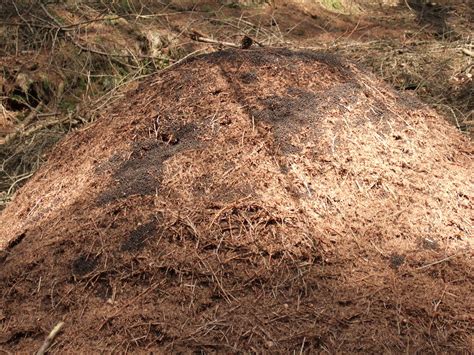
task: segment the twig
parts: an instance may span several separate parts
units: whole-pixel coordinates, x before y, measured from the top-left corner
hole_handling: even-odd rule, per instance
[[[32,134],[45,128],[66,122],[71,119],[71,115],[66,115],[68,116],[57,119],[46,121],[42,121],[35,125],[25,131],[18,130],[6,136],[4,140],[4,144],[7,144],[19,135],[23,137],[29,136]]]
[[[41,28],[53,30],[51,29],[58,29],[58,27],[56,26],[44,25],[30,22],[23,24],[23,23],[7,21],[0,21],[0,25],[5,26],[22,26],[22,27],[26,26],[30,28],[32,27],[37,28]],[[62,30],[67,30],[63,28]],[[33,30],[30,31],[34,32]]]
[[[65,35],[71,42],[82,50],[101,55],[109,57],[116,57],[133,58],[137,57],[141,59],[154,59],[167,60],[172,61],[170,58],[157,56],[134,55],[128,54],[119,54],[109,53],[95,49],[90,48],[83,45],[76,41],[70,33],[66,32],[70,26],[62,26],[59,22],[47,9],[41,2],[40,6],[48,17],[52,20],[57,27],[57,31],[63,31]],[[50,27],[54,28],[53,26]]]
[[[53,16],[52,16],[44,5],[40,2],[39,3],[39,4],[42,9],[49,18],[60,28],[62,28],[62,26],[60,22]]]
[[[205,43],[216,44],[223,46],[233,47],[236,48],[240,48],[241,46],[237,44],[231,42],[227,42],[215,40],[210,38],[199,36],[195,34],[191,34],[190,38],[195,41],[201,42]]]
[[[73,44],[77,46],[81,50],[97,54],[109,57],[135,58],[146,59],[155,59],[173,61],[171,58],[158,56],[150,56],[135,54],[124,54],[110,53],[91,48],[83,46],[83,45],[76,41],[69,35],[70,36],[68,36]]]
[[[16,4],[13,0],[13,6],[14,6],[17,13],[20,18],[28,27],[31,33],[35,33],[34,32],[30,24],[22,15],[19,11],[17,6],[16,5]]]
[[[421,266],[415,269],[419,270],[427,268],[441,263],[451,259],[460,254],[462,253],[456,253],[437,261]]]
[[[122,306],[117,309],[114,313],[108,316],[100,326],[97,331],[99,331],[111,320],[116,317],[121,313],[123,312],[125,308],[126,308],[132,304],[140,298],[146,294],[154,290],[159,286],[164,284],[164,280],[157,282],[146,289],[131,300],[127,302]]]
[[[15,26],[28,26],[32,32],[34,32],[31,27],[37,28],[54,29],[58,29],[62,31],[73,31],[77,28],[86,25],[96,22],[107,21],[111,21],[118,20],[124,18],[136,18],[134,19],[143,18],[148,18],[163,17],[181,14],[188,12],[186,11],[182,12],[162,13],[146,15],[130,14],[124,14],[120,16],[106,17],[101,17],[74,23],[66,25],[59,25],[55,24],[47,25],[29,22],[25,19],[21,17],[21,14],[17,13],[20,17],[25,23],[16,22],[12,21],[0,21],[0,25]]]
[[[203,49],[199,49],[188,54],[181,58],[175,62],[169,65],[165,68],[162,70],[168,70],[173,67],[183,62],[189,58],[194,56],[200,53],[204,53],[207,49],[207,48]],[[153,73],[149,75],[153,75],[156,73]]]
[[[405,0],[405,4],[407,7],[411,12],[415,12],[415,11],[410,5],[407,0]]]
[[[472,57],[474,57],[474,52],[466,48],[463,48],[462,51],[463,53]]]
[[[38,115],[39,112],[43,109],[44,105],[45,104],[41,101],[36,108],[32,109],[23,122],[23,127],[25,127],[29,125]]]
[[[11,185],[7,191],[7,195],[10,195],[12,192],[14,188],[18,183],[31,177],[34,173],[35,172],[32,172],[28,174],[21,177],[14,181],[12,185]]]
[[[255,44],[256,44],[261,47],[265,47],[266,46],[262,43],[258,41],[253,37],[249,36],[249,35],[248,31],[245,31],[238,26],[234,24],[231,22],[219,19],[211,18],[205,18],[205,20],[212,22],[219,22],[238,30],[242,35],[251,37]]]
[[[58,334],[64,325],[64,322],[59,322],[52,330],[47,337],[41,347],[36,354],[37,355],[44,355],[50,346],[54,339]]]

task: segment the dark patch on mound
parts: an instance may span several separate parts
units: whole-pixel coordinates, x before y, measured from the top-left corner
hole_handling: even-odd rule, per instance
[[[240,80],[245,84],[249,84],[258,80],[258,77],[256,73],[254,72],[247,72],[242,74],[241,73]]]
[[[405,256],[400,254],[396,252],[395,252],[391,254],[390,259],[390,267],[394,269],[398,269],[400,266],[404,264],[405,260]]]
[[[104,272],[99,278],[96,283],[95,289],[94,292],[96,296],[104,300],[106,300],[113,295],[113,288],[110,283],[110,280],[109,280],[111,272]]]
[[[101,205],[133,195],[141,195],[143,196],[156,194],[161,185],[162,171],[162,166],[164,162],[176,154],[199,144],[198,140],[196,140],[196,126],[190,125],[184,125],[176,129],[166,129],[161,132],[155,131],[155,139],[148,139],[135,143],[131,154],[128,159],[124,159],[115,155],[111,157],[107,163],[96,169],[96,173],[101,173],[108,168],[113,171],[112,176],[114,183],[112,187],[100,195],[97,202]]]
[[[9,250],[11,250],[17,246],[23,241],[26,236],[26,233],[24,232],[22,233],[13,239],[11,240],[6,249]]]
[[[209,63],[218,65],[224,62],[246,62],[255,66],[263,66],[271,64],[281,64],[282,62],[297,61],[308,63],[316,61],[327,65],[330,71],[338,71],[341,73],[349,74],[350,70],[347,63],[339,57],[330,53],[307,51],[294,51],[287,49],[268,49],[266,50],[257,49],[253,50],[242,51],[238,50],[230,50],[220,51],[196,57],[184,62],[183,65],[197,60],[205,60]]]
[[[27,330],[22,330],[20,331],[14,332],[14,333],[10,335],[4,340],[0,340],[0,344],[16,345],[17,344],[23,339],[28,338],[39,336],[37,331]]]
[[[153,193],[160,185],[161,169],[162,163],[172,156],[174,148],[166,148],[163,143],[152,141],[145,141],[136,145],[129,159],[120,164],[113,174],[113,178],[115,185],[110,189],[105,191],[99,198],[99,204],[106,204],[112,201],[134,195],[148,195]]]
[[[133,231],[122,245],[121,248],[122,251],[137,251],[143,248],[147,240],[153,235],[156,230],[156,222],[150,222],[140,226]]]
[[[3,263],[6,259],[9,253],[24,240],[26,236],[26,235],[25,231],[16,237],[11,240],[5,249],[6,250],[0,250],[0,263]]]
[[[313,139],[318,135],[316,124],[327,115],[330,110],[336,109],[342,112],[359,99],[360,84],[352,82],[340,84],[326,91],[316,93],[298,88],[288,88],[286,96],[273,96],[259,100],[261,104],[264,108],[260,110],[254,109],[251,113],[257,122],[262,121],[273,126],[274,135],[277,142],[280,146],[283,153],[288,154],[298,153],[302,150],[290,143],[291,135],[299,133],[302,128],[307,127],[312,133],[312,137],[307,137]]]
[[[73,261],[72,266],[72,270],[75,275],[82,276],[87,274],[93,271],[96,267],[98,262],[98,258],[88,256],[84,255],[80,255],[77,259]]]

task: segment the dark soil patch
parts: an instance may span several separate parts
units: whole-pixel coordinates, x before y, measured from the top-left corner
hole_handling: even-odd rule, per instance
[[[442,4],[438,4],[434,2],[428,2],[420,0],[411,0],[407,2],[411,8],[417,13],[417,18],[420,23],[424,25],[428,25],[432,27],[436,34],[441,39],[448,39],[455,40],[458,36],[453,28],[448,25],[447,20],[453,10],[449,5]]]
[[[97,259],[92,257],[89,257],[85,255],[80,255],[77,259],[73,261],[72,265],[72,269],[73,273],[79,275],[77,276],[82,276],[94,270],[97,265]]]
[[[156,225],[155,227],[156,222],[151,222],[140,226],[131,233],[126,240],[122,245],[121,250],[124,251],[137,251],[143,248],[147,240],[154,235],[152,235],[156,230]]]
[[[98,203],[103,205],[112,201],[134,195],[139,195],[143,196],[156,194],[160,187],[162,168],[163,163],[174,155],[186,149],[193,148],[200,143],[196,141],[191,141],[196,134],[194,125],[186,125],[175,130],[168,130],[167,132],[157,133],[155,139],[150,139],[134,144],[132,153],[123,161],[117,156],[112,156],[106,165],[108,170],[113,170],[113,185],[98,198]],[[99,172],[104,169],[98,169]]]

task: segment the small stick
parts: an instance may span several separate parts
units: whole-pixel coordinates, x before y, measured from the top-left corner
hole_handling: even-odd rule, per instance
[[[431,266],[436,265],[451,259],[456,256],[462,253],[456,253],[442,259],[416,268],[418,270],[427,268]]]
[[[474,52],[469,50],[470,49],[464,48],[462,48],[462,51],[463,53],[472,57],[474,57]]]
[[[223,46],[227,46],[236,48],[240,48],[240,45],[234,44],[236,43],[220,41],[209,38],[204,37],[200,36],[196,36],[192,35],[191,38],[192,40],[205,43],[216,44]]]
[[[39,112],[43,109],[44,105],[45,104],[41,101],[36,108],[33,108],[24,120],[23,123],[23,127],[25,127],[31,123],[38,115]]]
[[[59,322],[52,330],[49,334],[45,340],[43,344],[36,354],[37,355],[44,355],[50,346],[54,339],[58,334],[64,325],[64,322]]]

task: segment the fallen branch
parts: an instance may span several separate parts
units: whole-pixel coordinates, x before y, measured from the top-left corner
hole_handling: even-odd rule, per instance
[[[171,58],[162,56],[151,56],[136,54],[123,54],[111,53],[102,51],[88,47],[85,46],[76,41],[71,37],[73,36],[68,35],[69,38],[73,44],[83,51],[86,51],[92,53],[109,57],[133,58],[146,59],[162,60],[166,60],[171,62],[173,61]]]
[[[191,34],[191,39],[195,41],[206,43],[215,44],[223,46],[231,47],[236,48],[240,48],[241,46],[231,42],[220,41],[205,37],[194,35],[196,34]]]
[[[41,347],[36,354],[37,355],[44,355],[64,325],[64,322],[59,322],[52,330],[47,337]]]
[[[463,53],[472,57],[474,57],[474,52],[466,48],[463,48],[462,51]]]
[[[63,31],[65,37],[69,39],[73,44],[83,51],[85,51],[109,57],[135,58],[146,59],[153,59],[173,61],[167,57],[155,56],[151,56],[136,54],[125,54],[109,53],[85,46],[75,40],[72,35],[68,31],[70,26],[62,26],[58,21],[48,10],[41,2],[40,6],[44,12],[53,22],[55,24],[58,31]],[[51,27],[54,28],[54,26]]]
[[[36,108],[32,109],[23,122],[22,125],[24,127],[28,126],[38,115],[40,111],[44,108],[44,103],[41,101]]]
[[[421,266],[415,269],[419,270],[427,268],[444,262],[449,260],[463,253],[456,253],[454,254],[453,254],[440,260],[438,260],[434,262]]]
[[[19,135],[23,136],[21,137],[26,137],[45,128],[59,124],[65,123],[71,119],[71,115],[67,115],[67,116],[57,119],[45,121],[40,121],[38,124],[34,125],[26,130],[18,130],[12,133],[11,133],[5,137],[3,144],[7,144]]]

